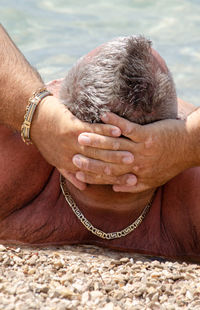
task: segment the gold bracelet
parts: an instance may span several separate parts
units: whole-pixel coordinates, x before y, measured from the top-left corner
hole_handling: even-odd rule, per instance
[[[29,98],[27,107],[26,108],[26,112],[24,116],[24,121],[21,127],[21,137],[23,141],[24,142],[28,145],[32,144],[32,142],[30,136],[30,130],[31,124],[35,110],[36,108],[43,98],[47,97],[45,96],[54,95],[48,91],[46,87],[44,87],[35,91],[31,97]]]

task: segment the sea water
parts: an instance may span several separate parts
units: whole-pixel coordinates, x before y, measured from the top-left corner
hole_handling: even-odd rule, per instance
[[[141,34],[152,40],[154,46],[165,59],[174,77],[179,97],[196,105],[200,105],[200,0],[83,0],[0,0],[0,17],[2,23],[30,63],[37,68],[45,81],[63,77],[78,58],[102,43],[115,37],[136,34]]]

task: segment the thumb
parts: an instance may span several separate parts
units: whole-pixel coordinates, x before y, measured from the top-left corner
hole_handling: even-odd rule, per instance
[[[135,142],[139,142],[144,139],[145,134],[145,130],[143,126],[132,122],[125,119],[113,113],[109,112],[107,112],[101,116],[101,119],[104,123],[113,125],[118,127],[121,131],[123,136],[127,137],[133,141]]]

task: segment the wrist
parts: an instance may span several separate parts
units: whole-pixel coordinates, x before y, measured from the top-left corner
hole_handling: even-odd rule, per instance
[[[49,131],[49,127],[52,127],[56,122],[55,117],[56,119],[56,109],[57,101],[58,101],[55,97],[51,96],[48,96],[43,99],[42,99],[35,112],[31,127],[30,134],[31,139],[37,147],[37,143],[44,134]]]
[[[27,145],[32,144],[31,138],[30,135],[30,131],[35,112],[38,106],[44,98],[48,96],[52,96],[52,94],[45,88],[47,87],[42,87],[35,91],[31,97],[29,98],[27,108],[26,106],[26,111],[24,116],[24,120],[21,129],[21,135],[22,139]]]

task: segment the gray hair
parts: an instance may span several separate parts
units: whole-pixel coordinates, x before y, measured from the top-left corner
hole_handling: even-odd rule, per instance
[[[81,120],[89,122],[100,122],[100,115],[108,111],[113,112],[129,120],[140,124],[144,124],[163,119],[170,118],[176,118],[177,114],[177,101],[175,88],[172,77],[167,67],[164,69],[155,59],[151,52],[151,42],[141,36],[132,36],[130,37],[118,38],[102,45],[97,53],[92,57],[89,55],[80,59],[71,69],[65,78],[61,87],[60,96],[61,102],[77,117]]]

